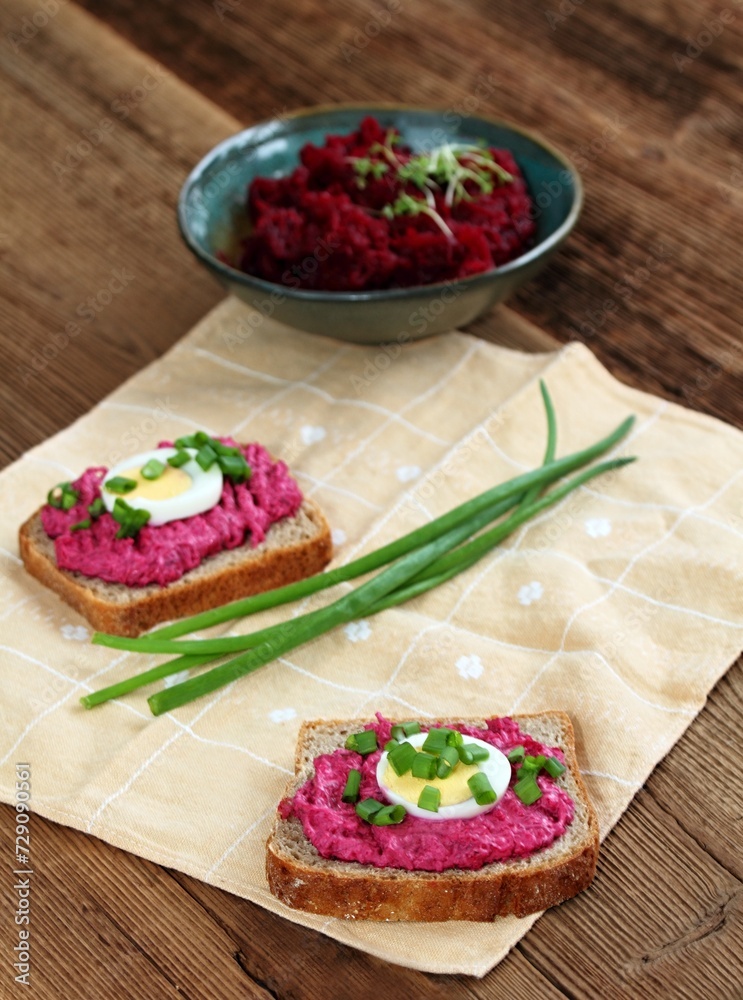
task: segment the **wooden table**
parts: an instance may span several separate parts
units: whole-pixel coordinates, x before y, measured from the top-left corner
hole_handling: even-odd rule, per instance
[[[2,378],[0,450],[6,462],[75,419],[127,377],[167,349],[223,294],[190,258],[176,235],[174,204],[182,178],[205,151],[236,128],[298,106],[337,101],[392,100],[502,116],[539,131],[575,158],[586,181],[586,209],[577,230],[553,264],[509,304],[525,321],[521,345],[547,346],[579,336],[620,379],[741,425],[743,418],[739,261],[743,222],[743,116],[741,85],[743,11],[738,0],[728,9],[713,3],[556,0],[543,5],[506,0],[379,0],[363,6],[348,0],[149,0],[5,0],[0,17],[2,203],[0,213]],[[273,916],[245,901],[97,841],[34,816],[35,930],[31,996],[42,998],[316,998],[376,995],[443,998],[743,997],[743,858],[741,851],[743,669],[740,660],[712,692],[708,706],[648,782],[606,842],[593,890],[545,917],[485,980],[429,976],[389,966]],[[6,907],[2,922],[1,996],[14,996],[8,965],[15,930]],[[501,313],[497,310],[473,325],[473,332],[497,341]],[[712,747],[729,755],[724,774],[703,765]],[[12,810],[1,808],[3,844],[12,836]]]

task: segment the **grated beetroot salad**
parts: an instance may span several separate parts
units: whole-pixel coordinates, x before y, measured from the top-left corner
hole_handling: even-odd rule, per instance
[[[349,770],[355,768],[361,771],[360,798],[386,799],[375,777],[381,749],[365,757],[341,747],[330,754],[319,755],[314,762],[315,775],[298,790],[293,799],[284,799],[278,808],[282,818],[298,817],[305,834],[322,857],[383,867],[439,872],[455,867],[474,871],[489,863],[525,857],[550,845],[563,834],[574,818],[574,802],[544,771],[536,778],[543,795],[534,805],[524,805],[512,790],[517,769],[513,765],[510,786],[492,811],[467,819],[429,821],[407,814],[400,825],[374,826],[358,817],[353,804],[341,802]],[[528,756],[554,756],[564,763],[564,753],[558,748],[548,748],[521,731],[517,723],[509,718],[488,719],[485,730],[467,726],[456,727],[463,735],[479,738],[506,753],[522,743]],[[378,713],[374,728],[380,748],[390,739],[392,724]]]
[[[221,498],[215,507],[201,514],[153,527],[145,524],[134,538],[114,538],[119,526],[108,512],[104,512],[88,527],[71,533],[70,526],[88,517],[87,507],[101,494],[100,485],[108,470],[102,467],[88,468],[72,485],[79,493],[78,503],[67,511],[46,504],[41,511],[42,524],[48,536],[54,540],[57,567],[109,582],[135,587],[157,584],[164,586],[175,581],[209,557],[249,542],[252,547],[261,543],[270,526],[282,518],[296,514],[302,502],[302,493],[283,462],[275,462],[260,444],[240,446],[230,438],[219,438],[224,444],[240,447],[253,473],[248,482],[235,484],[225,476]],[[161,442],[160,447],[169,447],[171,442]]]
[[[338,291],[362,291],[417,286],[463,278],[498,267],[520,255],[530,246],[536,230],[528,188],[510,151],[491,148],[487,153],[514,179],[494,185],[488,194],[473,180],[464,181],[465,195],[449,206],[443,189],[432,191],[435,211],[450,231],[448,235],[428,213],[387,215],[401,195],[424,200],[425,189],[412,181],[398,179],[395,158],[403,167],[415,154],[396,140],[389,148],[390,137],[397,138],[396,130],[385,130],[373,117],[366,117],[355,132],[345,136],[328,135],[322,148],[309,143],[301,149],[299,166],[286,177],[253,179],[248,191],[247,210],[252,232],[242,243],[235,267],[271,282],[297,288]],[[364,160],[373,164],[364,174]],[[388,153],[379,150],[387,144]]]

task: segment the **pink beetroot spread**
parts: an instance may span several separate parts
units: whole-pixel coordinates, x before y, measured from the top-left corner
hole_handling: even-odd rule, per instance
[[[543,796],[533,805],[524,805],[512,791],[516,770],[514,766],[510,787],[491,811],[470,819],[429,821],[407,814],[400,825],[374,826],[357,817],[353,804],[343,803],[341,799],[349,770],[355,768],[361,771],[360,800],[369,797],[384,801],[385,797],[376,780],[376,771],[381,749],[365,757],[341,747],[332,753],[319,756],[314,762],[315,775],[300,788],[292,799],[283,800],[279,808],[282,817],[297,816],[307,837],[323,857],[384,867],[440,872],[453,867],[476,870],[489,863],[523,857],[548,846],[563,834],[574,817],[574,802],[544,771],[537,779]],[[554,756],[564,763],[564,755],[560,749],[546,747],[520,730],[516,722],[509,718],[495,718],[487,721],[487,730],[457,726],[465,736],[477,737],[506,753],[522,743],[527,754]],[[383,746],[391,736],[391,723],[378,714],[375,726],[379,746]]]
[[[177,580],[208,557],[249,542],[253,547],[261,542],[270,526],[282,518],[296,514],[302,502],[302,494],[283,461],[274,462],[268,452],[257,443],[240,448],[253,472],[248,481],[235,484],[225,476],[221,499],[215,507],[201,514],[155,527],[145,525],[134,538],[114,538],[119,526],[107,511],[95,520],[90,527],[71,532],[70,526],[89,517],[87,508],[100,494],[100,484],[107,470],[101,467],[88,468],[72,485],[80,493],[78,503],[68,511],[45,505],[41,512],[42,524],[48,536],[54,540],[56,557],[59,568],[133,587],[157,583],[162,586]],[[231,438],[219,438],[226,445],[237,445]],[[169,446],[170,442],[162,442],[159,447]]]
[[[251,275],[295,288],[338,291],[359,291],[416,286],[463,278],[497,267],[524,253],[536,231],[531,202],[524,179],[510,151],[490,149],[493,158],[514,180],[496,184],[490,193],[483,193],[473,180],[465,181],[467,196],[448,206],[442,189],[435,191],[435,210],[453,233],[453,240],[428,214],[402,214],[389,219],[381,213],[403,193],[422,200],[422,189],[413,182],[400,180],[390,168],[383,175],[360,177],[353,161],[360,158],[385,159],[377,149],[390,135],[374,118],[366,117],[357,131],[345,136],[329,135],[321,148],[308,143],[300,150],[301,165],[286,177],[253,179],[249,189],[247,209],[252,228],[235,265]],[[409,148],[396,143],[394,153],[403,163],[413,155]]]

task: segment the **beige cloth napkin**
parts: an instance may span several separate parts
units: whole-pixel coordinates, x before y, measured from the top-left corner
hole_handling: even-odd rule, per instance
[[[12,802],[16,761],[31,762],[33,810],[135,853],[203,879],[378,957],[427,971],[485,975],[537,919],[504,918],[492,924],[378,924],[319,918],[283,908],[268,892],[264,874],[264,842],[292,765],[295,737],[302,718],[369,716],[377,709],[392,717],[481,716],[559,707],[573,716],[585,778],[606,835],[642,783],[699,712],[709,691],[743,647],[740,593],[743,544],[743,434],[713,419],[672,405],[617,383],[584,347],[575,345],[547,355],[524,355],[458,333],[398,348],[358,347],[292,332],[266,322],[253,327],[246,307],[227,299],[175,347],[69,428],[30,452],[0,475],[2,602],[0,606],[0,799]],[[79,707],[78,696],[158,661],[89,645],[86,622],[23,572],[17,556],[16,526],[41,503],[52,484],[195,428],[259,441],[290,462],[304,491],[321,502],[332,525],[339,562],[376,547],[484,489],[541,461],[546,436],[537,380],[545,377],[556,403],[560,455],[591,443],[633,412],[638,422],[623,450],[642,460],[592,484],[517,532],[501,549],[456,580],[409,605],[344,627],[210,697],[158,719],[149,716],[144,692],[88,712]],[[278,619],[285,611],[261,615],[256,625]]]

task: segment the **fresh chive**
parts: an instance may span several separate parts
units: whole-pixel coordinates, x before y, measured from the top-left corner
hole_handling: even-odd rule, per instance
[[[102,497],[97,496],[87,508],[88,512],[93,519],[96,519],[104,513],[105,507]]]
[[[174,468],[179,468],[188,463],[192,457],[189,451],[183,450],[178,450],[175,455],[173,455],[167,458],[167,463]]]
[[[215,658],[213,654],[205,655],[188,655],[176,657],[139,674],[88,694],[79,699],[84,708],[90,709],[113,699],[122,697],[138,687],[145,686],[172,675],[213,662]],[[136,682],[133,688],[132,682]]]
[[[405,809],[401,804],[384,806],[372,814],[371,819],[372,825],[379,826],[397,825],[402,822],[406,814]]]
[[[413,762],[417,756],[417,750],[409,743],[402,743],[388,753],[388,761],[398,776],[401,776],[411,770]]]
[[[194,439],[197,446],[203,446],[208,445],[211,447],[214,441],[213,437],[204,431],[199,431],[194,434]]]
[[[474,762],[480,762],[489,759],[490,755],[490,751],[485,747],[475,744],[466,744],[472,756]]]
[[[408,737],[421,732],[420,724],[416,721],[409,721],[411,722],[400,723],[392,726],[391,733],[392,737],[401,742]]]
[[[433,728],[428,731],[425,741],[421,747],[425,750],[436,755],[440,754],[447,745],[448,734],[452,731],[447,728]]]
[[[104,487],[108,492],[121,495],[126,494],[135,489],[137,485],[137,481],[126,477],[116,476],[104,482]]]
[[[530,773],[515,783],[513,787],[513,790],[517,797],[526,805],[530,805],[537,801],[543,794],[537,783],[535,773]]]
[[[531,773],[538,774],[544,766],[547,758],[543,755],[534,756],[526,755],[520,769],[517,773],[517,777],[521,777]]]
[[[478,805],[488,805],[493,803],[498,799],[487,776],[484,772],[479,771],[468,779],[467,783]]]
[[[525,758],[525,749],[523,745],[518,745],[510,750],[506,756],[509,761],[513,764],[519,764],[523,762]]]
[[[355,810],[356,814],[363,820],[370,822],[375,813],[384,808],[384,804],[372,798],[368,798],[356,803]]]
[[[217,460],[217,454],[209,444],[204,444],[199,449],[195,457],[195,461],[204,471],[208,471]]]
[[[143,509],[133,508],[122,499],[117,497],[111,514],[120,526],[115,536],[116,539],[135,537],[139,531],[150,519],[150,512]]]
[[[362,755],[367,755],[373,752],[377,749],[377,738],[375,730],[364,730],[358,733],[349,735],[345,743],[345,747]]]
[[[242,456],[219,455],[217,460],[223,474],[239,482],[247,481],[251,474],[251,468]]]
[[[102,644],[150,652],[193,653],[194,665],[208,662],[208,654],[221,653],[262,643],[263,648],[252,650],[186,683],[187,691],[177,691],[184,685],[177,685],[151,700],[151,708],[156,712],[182,704],[268,662],[275,654],[276,644],[265,641],[281,632],[282,644],[286,641],[287,625],[279,626],[246,637],[234,637],[241,646],[230,640],[206,640],[227,645],[217,649],[198,640],[188,643],[173,643],[162,648],[145,648],[140,643],[156,643],[194,629],[203,628],[292,600],[369,571],[433,538],[441,538],[445,527],[461,523],[475,512],[485,510],[488,502],[494,503],[490,513],[491,520],[504,513],[533,485],[543,486],[590,461],[618,442],[630,429],[634,418],[628,418],[612,433],[595,445],[496,487],[393,543],[346,566],[281,589],[233,603],[167,626],[140,640],[129,640],[97,634],[94,640]],[[430,564],[408,583],[393,588],[365,610],[365,614],[376,613],[437,586],[468,567],[524,522],[565,497],[574,489],[595,476],[628,463],[632,458],[605,462],[583,472],[530,505],[518,509],[508,520]],[[154,671],[148,671],[116,686],[118,695],[148,683]],[[298,627],[319,625],[316,613],[292,620],[290,632]],[[164,664],[154,670],[164,677],[180,668]],[[365,586],[353,592],[371,596]],[[305,640],[295,632],[296,645]],[[470,533],[474,534],[478,527],[470,522]],[[182,657],[173,664],[188,658]]]
[[[437,761],[436,757],[424,751],[416,753],[411,769],[413,777],[429,780],[436,777]]]
[[[523,493],[535,485],[545,486],[593,460],[618,443],[628,432],[635,419],[630,416],[609,435],[592,446],[501,484],[460,505],[444,515],[367,555],[335,569],[280,588],[233,602],[162,627],[151,634],[164,638],[173,638],[303,598],[324,589],[368,573],[430,541],[445,531],[491,505],[501,504],[498,517],[516,504]],[[589,477],[619,465],[608,463],[596,471],[589,470]],[[187,446],[195,447],[194,441]],[[625,465],[626,460],[618,460]]]
[[[446,745],[442,750],[438,758],[436,773],[439,778],[443,779],[448,777],[454,768],[459,762],[459,755],[457,746]]]
[[[361,777],[361,772],[357,769],[351,769],[348,774],[346,784],[342,796],[342,802],[347,803],[354,803],[358,801]]]
[[[459,758],[462,763],[466,765],[470,765],[475,761],[472,752],[471,745],[463,744],[457,748]]]
[[[430,785],[426,785],[421,792],[418,799],[418,806],[423,809],[433,812],[438,812],[441,798],[441,793],[439,788]]]
[[[565,772],[566,766],[559,761],[556,757],[548,757],[545,762],[544,768],[551,777],[556,778]]]
[[[383,747],[384,751],[388,752],[394,749],[400,745],[399,740],[392,738],[386,742]]]
[[[90,518],[88,518],[77,522],[70,526],[70,531],[73,532],[91,527],[92,522]]]
[[[109,647],[144,652],[182,654],[172,660],[96,693],[97,701],[89,695],[80,700],[88,707],[102,703],[112,697],[119,697],[151,682],[184,669],[180,663],[192,656],[196,665],[201,665],[225,653],[260,645],[287,631],[286,624],[261,630],[249,636],[228,637],[216,640],[173,641],[169,636],[185,634],[191,624],[202,628],[236,616],[223,609],[215,609],[219,614],[215,623],[211,619],[213,612],[207,612],[156,631],[152,635],[136,639],[96,633],[92,641]],[[425,592],[441,584],[471,566],[526,520],[567,496],[570,492],[597,476],[627,464],[634,459],[621,458],[604,462],[580,473],[537,501],[532,507],[514,512],[509,519],[463,546],[454,553],[449,553],[433,563],[429,568],[430,575],[423,575],[382,598],[364,613],[375,614]],[[213,690],[238,676],[256,669],[273,658],[262,652],[254,657],[247,652],[218,668],[220,683],[209,672],[202,677],[209,677],[206,690]],[[275,605],[271,592],[247,600],[252,602],[250,612]],[[323,574],[283,589],[284,594],[293,588],[294,598],[304,596],[303,585],[332,574]],[[202,693],[192,688],[187,692],[177,692],[183,704]],[[318,611],[293,620],[291,624],[310,619],[315,622]],[[514,503],[505,501],[498,505],[503,514]],[[245,602],[234,602],[231,608],[241,605],[238,614],[246,613]],[[356,568],[363,562],[362,572],[371,567],[362,558],[355,563]],[[167,711],[155,702],[152,710]],[[632,422],[627,420],[623,426],[626,432]],[[176,691],[182,685],[174,685],[169,691]],[[322,583],[309,592],[324,588]],[[263,598],[262,605],[255,603]]]
[[[147,480],[156,480],[162,476],[166,469],[166,465],[157,459],[153,458],[148,461],[140,470],[140,473],[143,478]]]
[[[239,447],[226,445],[214,438],[210,438],[208,442],[218,455],[223,456],[238,456],[244,459],[243,453]]]
[[[189,448],[194,449],[198,448],[198,444],[196,440],[196,436],[193,434],[180,437],[174,441],[174,446],[178,449],[184,449]]]
[[[463,745],[463,736],[459,731],[453,730],[448,733],[447,739],[447,745],[451,747],[457,747]]]

